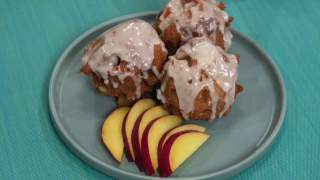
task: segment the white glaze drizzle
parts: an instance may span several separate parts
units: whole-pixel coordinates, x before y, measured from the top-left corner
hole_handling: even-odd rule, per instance
[[[216,34],[210,32],[215,32],[218,25],[220,31],[223,35],[225,49],[227,50],[231,45],[232,34],[228,28],[226,28],[225,23],[228,22],[229,18],[228,14],[224,11],[221,10],[218,6],[219,2],[212,0],[206,0],[200,1],[203,5],[204,10],[202,11],[199,10],[200,3],[197,3],[193,1],[186,3],[182,0],[171,0],[166,4],[164,11],[160,17],[161,23],[159,24],[159,28],[162,32],[169,26],[171,22],[175,23],[178,33],[181,33],[183,41],[185,42],[193,37],[192,32],[196,32],[202,36],[210,37],[211,40],[215,39]],[[188,11],[190,10],[192,17],[190,20],[188,17]],[[170,14],[164,19],[164,15],[170,10]]]
[[[195,99],[201,90],[206,87],[210,91],[212,110],[211,120],[215,118],[217,104],[220,96],[215,92],[214,85],[214,80],[226,93],[224,109],[219,114],[220,118],[233,102],[235,93],[235,85],[237,78],[238,71],[237,70],[238,65],[236,56],[234,55],[226,54],[220,47],[212,45],[211,41],[204,37],[200,37],[198,38],[194,38],[190,40],[184,45],[179,48],[174,56],[170,56],[168,61],[161,72],[167,72],[166,79],[161,85],[160,89],[157,90],[157,98],[166,104],[166,98],[163,93],[167,86],[167,81],[169,77],[172,77],[174,81],[177,94],[179,101],[179,106],[183,116],[187,121],[189,118],[189,113],[193,112]],[[187,60],[184,60],[186,56],[190,56],[192,59],[197,60],[197,64],[189,67]],[[204,70],[208,77],[207,79],[202,78],[200,82],[201,70]],[[225,61],[222,54],[228,59]]]
[[[148,77],[147,72],[150,69],[156,69],[151,67],[154,57],[154,45],[161,45],[163,51],[167,52],[166,48],[151,25],[141,20],[131,20],[108,30],[103,34],[101,40],[94,48],[88,47],[88,51],[82,59],[83,65],[88,64],[94,73],[106,80],[103,82],[107,84],[109,83],[108,76],[117,76],[120,82],[123,84],[125,78],[129,76],[133,78],[136,88],[136,98],[140,98],[141,94],[140,89],[142,78],[146,79]],[[124,72],[119,69],[114,68],[118,63],[119,58],[124,61],[128,62],[127,68]],[[134,67],[140,69],[143,75],[134,75]],[[115,89],[118,87],[118,83],[110,81]]]

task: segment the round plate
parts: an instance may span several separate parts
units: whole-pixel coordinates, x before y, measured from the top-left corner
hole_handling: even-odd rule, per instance
[[[241,55],[239,67],[238,84],[243,85],[244,91],[238,95],[228,116],[214,119],[212,122],[195,120],[186,121],[183,123],[192,123],[201,125],[207,128],[206,132],[212,136],[169,177],[171,178],[202,179],[222,179],[232,176],[247,168],[255,162],[269,149],[279,132],[285,115],[286,99],[284,84],[280,73],[270,56],[255,42],[237,30],[231,29],[233,36],[232,44],[227,53],[237,53]],[[154,23],[157,12],[145,12],[136,14],[123,16],[103,23],[91,29],[75,40],[64,52],[55,66],[51,77],[49,91],[49,101],[53,124],[64,143],[81,159],[88,164],[101,172],[118,179],[159,179],[158,172],[152,176],[147,176],[139,171],[134,163],[130,163],[123,156],[121,164],[117,163],[104,145],[101,139],[101,127],[105,119],[117,107],[116,98],[100,94],[95,91],[95,86],[89,77],[82,74],[77,73],[82,65],[81,59],[83,55],[83,50],[86,45],[94,40],[106,30],[120,23],[133,19],[141,19],[150,23]]]

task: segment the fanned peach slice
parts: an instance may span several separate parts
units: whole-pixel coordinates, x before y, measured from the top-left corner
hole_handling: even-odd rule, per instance
[[[183,125],[173,128],[165,133],[160,140],[158,146],[158,157],[159,171],[161,174],[161,167],[160,163],[161,163],[160,159],[161,155],[161,151],[163,147],[163,146],[169,137],[174,134],[182,131],[191,130],[195,130],[201,132],[203,132],[207,129],[204,127],[199,125],[193,124],[187,124]]]
[[[160,168],[162,177],[167,177],[173,173],[181,164],[199,148],[199,147],[211,136],[205,133],[193,130],[186,130],[188,131],[184,131],[176,133],[170,136],[166,142],[165,143],[162,150],[161,157],[161,168]]]
[[[124,146],[122,132],[122,125],[124,118],[129,110],[131,109],[127,107],[123,107],[117,109],[110,114],[106,119],[103,124],[102,129],[101,136],[104,143],[118,163],[120,163],[122,157]]]
[[[133,129],[131,137],[132,139],[132,144],[134,152],[135,158],[135,162],[138,167],[140,171],[140,172],[145,170],[144,169],[141,151],[141,141],[143,133],[148,124],[153,120],[157,118],[165,116],[170,114],[168,111],[163,108],[163,106],[156,106],[149,109],[142,113],[136,121],[134,126]]]
[[[153,175],[158,167],[157,149],[158,145],[158,144],[162,136],[169,130],[177,126],[181,125],[181,124],[183,120],[181,117],[173,115],[169,115],[154,120],[149,123],[145,129],[142,136],[141,149],[144,167],[147,175]]]
[[[146,110],[157,105],[155,101],[151,99],[141,99],[133,105],[131,109],[129,110],[124,119],[122,126],[122,132],[123,136],[124,148],[125,154],[129,162],[131,162],[135,160],[134,151],[133,152],[131,137],[133,128],[136,121],[141,114],[142,113]]]

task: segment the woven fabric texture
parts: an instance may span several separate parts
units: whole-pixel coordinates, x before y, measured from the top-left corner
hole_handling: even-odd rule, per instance
[[[77,158],[64,144],[59,137],[54,128],[49,115],[48,94],[49,81],[53,67],[65,49],[79,36],[96,25],[119,16],[145,11],[160,10],[167,0],[99,0],[92,1],[82,0],[73,1],[67,0],[51,1],[47,0],[0,0],[0,88],[0,179],[109,179],[114,179],[99,172]],[[246,170],[229,179],[235,180],[242,179],[320,179],[320,113],[319,109],[320,95],[320,53],[318,53],[320,45],[320,1],[304,0],[225,0],[228,14],[235,18],[232,26],[254,39],[258,43],[271,55],[283,76],[287,93],[287,108],[286,115],[282,129],[276,141],[269,151],[256,163]]]

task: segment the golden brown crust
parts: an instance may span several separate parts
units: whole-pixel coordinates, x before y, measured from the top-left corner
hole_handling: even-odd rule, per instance
[[[219,28],[219,25],[216,29],[216,33],[215,31],[216,35],[216,38],[215,45],[221,47],[224,51],[225,49],[223,35]]]
[[[177,32],[175,23],[173,22],[171,22],[169,26],[165,29],[161,38],[161,39],[164,43],[168,51],[169,56],[170,55],[173,55],[180,46],[180,43],[182,40],[181,34]]]
[[[128,99],[126,95],[124,94],[120,94],[118,98],[118,101],[117,102],[119,107],[130,107],[134,105],[134,103],[138,100],[132,100]]]
[[[226,23],[226,27],[230,27],[231,23],[231,21],[232,23],[234,18],[231,16],[228,17],[228,22]]]
[[[204,11],[203,3],[200,2],[200,5],[198,10],[200,11]]]
[[[156,85],[159,80],[157,78],[151,70],[149,70],[147,71],[148,77],[146,80],[145,78],[145,82],[148,84],[146,85],[152,86]]]
[[[90,75],[92,72],[92,71],[89,65],[87,64],[83,66],[82,66],[78,73],[79,73],[83,72],[85,75],[90,76]]]
[[[152,66],[157,67],[155,68],[159,71],[157,72],[161,72],[165,62],[167,54],[166,52],[162,51],[162,48],[160,44],[159,45],[155,45],[154,48],[154,59],[152,63]]]
[[[159,18],[163,13],[165,11],[161,10],[163,11],[160,11],[156,18],[157,19],[154,25],[153,26],[153,27],[157,32],[160,36],[161,33],[161,29],[160,31],[159,26],[161,22],[159,19]]]
[[[171,12],[171,8],[168,8],[165,13],[164,15],[164,19],[165,19],[169,16]]]
[[[225,10],[226,9],[226,5],[221,1],[218,6],[221,10]]]
[[[172,114],[176,115],[181,116],[179,105],[179,100],[176,91],[174,81],[172,77],[169,77],[167,81],[167,85],[164,91],[164,95],[166,99],[166,101],[165,105]],[[165,72],[164,78],[167,74]]]
[[[200,91],[194,102],[194,111],[189,113],[189,117],[192,119],[197,119],[201,120],[206,119],[210,119],[211,117],[212,112],[211,107],[212,106],[211,102],[211,98],[209,90],[206,87]],[[174,80],[170,77],[167,83],[167,87],[165,90],[164,95],[166,98],[167,102],[164,104],[167,110],[168,110],[173,114],[178,116],[182,116],[181,112],[180,112],[178,96],[177,96],[175,88],[173,87],[174,83]],[[215,89],[219,96],[219,98],[216,109],[215,117],[217,117],[224,108],[225,104],[224,99],[226,95],[226,93],[222,90],[220,86],[215,83]],[[235,94],[235,96],[239,93],[243,91],[243,87],[240,85],[236,85]],[[231,106],[222,114],[226,117],[231,110]]]
[[[238,54],[234,54],[236,57],[239,65],[240,62],[239,59],[240,59],[240,55]]]

